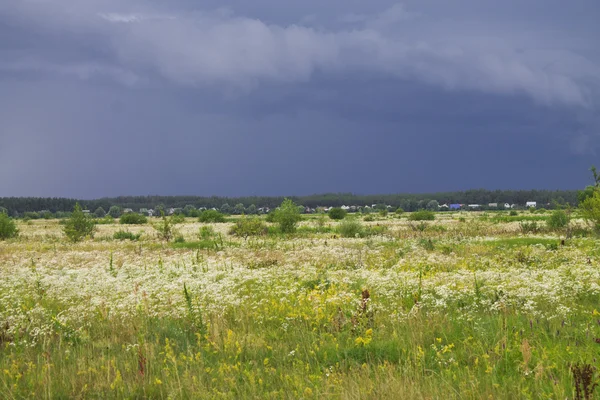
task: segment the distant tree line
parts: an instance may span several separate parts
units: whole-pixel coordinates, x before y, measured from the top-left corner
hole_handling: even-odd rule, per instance
[[[122,210],[131,209],[137,212],[141,209],[166,210],[171,208],[184,210],[185,209],[215,208],[228,213],[254,213],[260,208],[276,209],[283,201],[285,197],[268,197],[264,196],[234,197],[166,196],[123,196],[114,198],[104,198],[92,200],[82,200],[65,198],[11,197],[0,198],[0,209],[5,209],[10,216],[23,216],[27,213],[38,213],[37,218],[49,217],[50,213],[60,216],[60,213],[70,213],[78,202],[83,208],[94,212],[99,209],[108,211],[113,207]],[[340,193],[318,194],[306,196],[293,196],[289,197],[294,203],[308,208],[327,207],[378,205],[387,205],[407,211],[414,211],[427,208],[427,205],[434,201],[440,204],[480,204],[484,206],[489,203],[525,205],[527,201],[536,201],[539,207],[558,204],[569,204],[574,206],[578,205],[578,191],[520,190],[494,190],[476,189],[458,192],[446,192],[423,194],[358,195],[350,193]]]

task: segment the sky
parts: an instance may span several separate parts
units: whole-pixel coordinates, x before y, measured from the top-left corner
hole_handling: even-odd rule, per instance
[[[594,0],[567,2],[560,0],[408,0],[401,3],[385,0],[230,0],[170,0],[16,0],[0,2],[0,196],[27,196],[93,198],[124,195],[296,195],[331,192],[378,193],[416,193],[472,189],[578,189],[590,183],[589,166],[600,163],[600,2]]]

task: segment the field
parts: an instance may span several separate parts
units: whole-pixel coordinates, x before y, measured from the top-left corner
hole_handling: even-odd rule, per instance
[[[543,229],[524,234],[521,224],[529,214],[511,218],[477,213],[436,213],[436,221],[412,222],[404,216],[376,216],[373,221],[361,222],[369,234],[341,238],[335,221],[306,217],[295,235],[273,234],[243,239],[229,235],[232,223],[204,224],[190,218],[176,226],[185,241],[167,243],[158,239],[152,226],[99,225],[95,237],[75,244],[66,241],[58,220],[19,221],[20,237],[0,243],[0,397],[5,399],[36,398],[100,398],[313,399],[451,399],[584,398],[596,379],[586,367],[598,365],[600,353],[600,241],[584,229],[582,220],[573,220],[575,236],[565,239],[564,233]],[[138,240],[115,240],[112,235],[120,230],[143,234]]]

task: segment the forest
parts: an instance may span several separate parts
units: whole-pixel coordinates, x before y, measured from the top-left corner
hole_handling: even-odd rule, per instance
[[[384,204],[407,211],[414,211],[424,208],[429,201],[435,200],[442,204],[458,203],[463,204],[472,204],[505,203],[523,205],[529,201],[535,201],[540,206],[551,208],[555,204],[576,206],[578,191],[572,190],[497,190],[476,189],[464,191],[412,194],[405,193],[393,194],[374,194],[332,193],[301,196],[287,196],[297,204],[307,207],[315,208],[320,206],[329,207],[349,206],[353,205],[360,206],[376,204]],[[166,208],[184,208],[187,204],[195,207],[220,208],[226,204],[233,205],[242,204],[246,207],[250,206],[274,208],[283,202],[284,196],[209,197],[193,196],[120,196],[120,197],[96,199],[92,200],[63,198],[23,197],[0,197],[0,207],[6,209],[9,215],[17,216],[26,212],[36,212],[47,210],[53,213],[72,211],[78,201],[84,208],[95,210],[100,207],[107,210],[112,206],[137,210],[144,208],[152,209],[158,206]]]

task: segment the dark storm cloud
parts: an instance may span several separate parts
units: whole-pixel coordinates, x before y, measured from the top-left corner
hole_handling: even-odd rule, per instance
[[[599,139],[600,55],[597,47],[599,6],[591,1],[572,4],[556,1],[506,2],[376,1],[283,2],[271,0],[216,2],[173,1],[23,1],[0,5],[0,195],[63,195],[89,197],[134,193],[197,194],[272,194],[335,191],[381,192],[465,189],[471,187],[578,187],[585,183],[585,170],[593,160]]]

